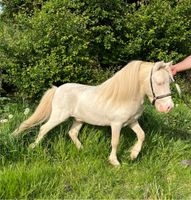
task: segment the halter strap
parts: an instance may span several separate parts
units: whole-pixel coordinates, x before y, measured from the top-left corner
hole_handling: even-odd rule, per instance
[[[166,97],[171,96],[171,93],[169,93],[167,94],[154,97],[153,98],[152,105],[155,105],[156,100],[161,99]]]
[[[171,93],[169,93],[162,95],[156,96],[155,92],[154,91],[152,78],[153,74],[153,68],[152,66],[150,77],[150,84],[153,97],[152,104],[153,105],[155,105],[156,100],[161,99],[166,97],[171,96]]]

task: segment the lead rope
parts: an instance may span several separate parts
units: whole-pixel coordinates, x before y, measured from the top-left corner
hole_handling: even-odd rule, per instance
[[[191,109],[191,107],[187,100],[185,99],[181,92],[180,86],[176,83],[174,79],[172,74],[170,72],[170,77],[172,81],[175,85],[177,91],[179,95],[179,96],[187,107]],[[190,166],[191,168],[191,160],[182,160],[180,163],[185,166]]]
[[[191,109],[191,106],[186,99],[182,94],[179,84],[177,84],[171,72],[169,70],[170,77],[175,86],[180,98],[181,98],[184,103],[187,107]]]
[[[175,86],[180,98],[181,98],[184,104],[190,109],[191,109],[191,106],[187,99],[186,99],[184,95],[183,96],[180,88],[180,87],[176,82],[173,77],[173,76],[170,75],[172,81],[175,85]]]
[[[182,93],[180,87],[176,82],[171,72],[169,71],[170,78],[171,80],[174,84],[178,93],[180,98],[182,98]]]
[[[181,98],[184,103],[187,107],[191,109],[191,107],[189,103],[188,102],[181,93],[181,91],[180,87],[175,81],[172,74],[170,72],[170,76],[173,83],[174,83],[180,98]],[[190,166],[191,168],[191,160],[182,160],[180,163],[185,166]]]
[[[191,109],[191,106],[187,99],[186,99],[184,95],[183,96],[180,88],[180,87],[176,82],[174,78],[170,69],[168,69],[168,70],[170,77],[170,78],[174,84],[179,95],[179,96],[182,100],[185,105],[190,109]]]

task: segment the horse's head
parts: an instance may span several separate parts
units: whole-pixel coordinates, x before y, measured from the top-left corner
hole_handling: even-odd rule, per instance
[[[155,63],[151,70],[149,79],[148,80],[148,85],[145,92],[149,98],[149,99],[159,112],[168,112],[173,108],[174,104],[171,97],[170,84],[170,83],[173,78],[170,69],[171,64],[172,66],[172,62],[168,63],[165,63],[162,61],[160,62]]]

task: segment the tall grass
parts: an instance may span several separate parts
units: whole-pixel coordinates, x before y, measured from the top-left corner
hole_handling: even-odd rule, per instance
[[[76,149],[74,145],[68,137],[68,131],[71,124],[71,119],[51,131],[37,148],[33,150],[28,150],[28,145],[33,142],[37,134],[39,126],[28,131],[17,139],[13,139],[9,135],[19,124],[26,117],[23,113],[23,105],[12,106],[5,112],[10,112],[15,116],[7,122],[0,124],[0,199],[22,198],[26,199],[56,199],[60,198],[69,199],[90,199],[88,198],[100,199],[191,199],[191,167],[181,165],[181,160],[187,159],[191,159],[191,111],[181,104],[168,114],[161,114],[156,112],[150,105],[146,105],[144,113],[140,120],[141,125],[146,134],[146,139],[142,150],[136,161],[131,161],[129,155],[130,150],[136,140],[135,134],[127,127],[122,130],[118,152],[118,156],[122,166],[119,168],[112,167],[107,160],[111,149],[110,142],[111,136],[109,127],[100,127],[85,125],[82,129],[79,136],[84,148],[80,151]]]

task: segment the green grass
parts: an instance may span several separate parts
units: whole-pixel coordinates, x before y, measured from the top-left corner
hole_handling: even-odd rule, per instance
[[[35,199],[33,198],[43,199],[115,199],[191,199],[191,167],[182,166],[180,162],[184,159],[191,159],[191,112],[188,108],[181,104],[168,114],[161,114],[156,112],[151,105],[145,107],[144,113],[140,120],[141,125],[146,134],[146,139],[139,157],[134,161],[129,160],[130,150],[136,140],[135,134],[128,128],[123,128],[118,149],[118,157],[122,165],[120,168],[115,168],[108,163],[108,158],[111,148],[110,144],[111,136],[109,127],[100,127],[85,125],[80,132],[80,139],[84,146],[83,150],[78,151],[69,138],[67,133],[71,124],[71,120],[59,126],[51,131],[37,148],[33,150],[28,150],[28,145],[33,142],[38,132],[39,126],[28,131],[18,139],[13,139],[8,136],[25,118],[23,111],[25,106],[13,104],[8,106],[2,116],[5,117],[11,112],[15,116],[6,123],[0,125],[0,199]]]

